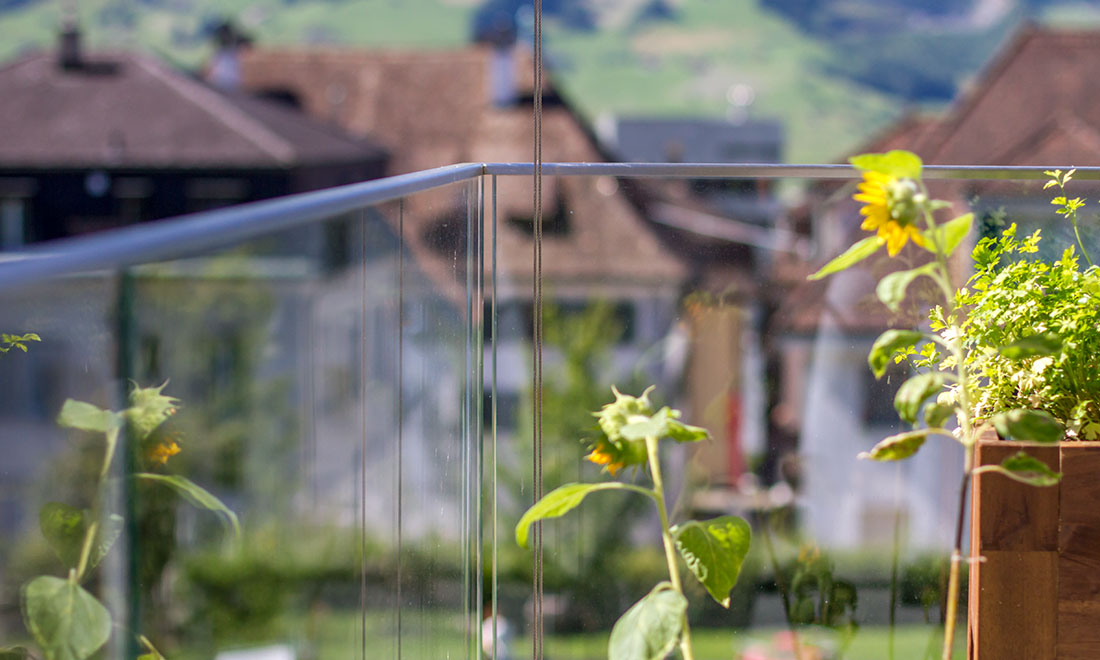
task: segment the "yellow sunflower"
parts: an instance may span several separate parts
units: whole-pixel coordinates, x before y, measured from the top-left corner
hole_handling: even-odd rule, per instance
[[[594,448],[592,452],[585,456],[587,460],[598,465],[604,466],[607,471],[614,477],[617,471],[625,467],[625,462],[617,461],[614,456],[609,453],[605,452],[598,448]]]
[[[154,446],[149,453],[149,458],[150,462],[161,465],[167,464],[168,459],[177,454],[182,450],[175,441],[165,441]]]
[[[916,216],[912,201],[915,190],[911,182],[900,180],[893,176],[873,171],[865,171],[863,175],[864,179],[858,186],[859,192],[852,198],[865,204],[859,211],[865,218],[861,226],[863,230],[876,231],[881,242],[885,242],[890,256],[895,256],[910,239],[915,243],[923,247],[925,242],[915,223]]]

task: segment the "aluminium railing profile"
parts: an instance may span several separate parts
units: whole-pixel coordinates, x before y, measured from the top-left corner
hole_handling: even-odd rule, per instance
[[[533,176],[534,164],[529,163],[463,163],[216,210],[122,228],[111,232],[37,245],[12,255],[0,264],[0,291],[57,276],[91,270],[123,267],[216,247],[286,229],[301,226],[438,187],[484,176]],[[682,178],[777,179],[781,178],[854,179],[859,174],[849,165],[833,164],[790,165],[782,164],[636,163],[554,163],[543,163],[543,176],[610,176],[626,178]],[[926,166],[926,179],[1013,180],[1034,180],[1046,178],[1044,171],[1055,168],[1038,166]],[[1075,175],[1079,179],[1100,180],[1100,167],[1080,167]]]

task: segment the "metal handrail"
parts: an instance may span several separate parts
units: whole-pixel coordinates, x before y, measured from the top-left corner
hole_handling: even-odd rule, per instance
[[[695,163],[601,163],[543,163],[542,173],[547,176],[611,176],[633,178],[665,177],[670,178],[727,178],[760,179],[796,178],[821,179],[855,179],[859,174],[852,166],[843,164],[745,164]],[[952,165],[942,166],[926,165],[923,169],[923,178],[931,180],[1038,180],[1047,179],[1046,171],[1055,169],[1068,170],[1073,166],[986,166]],[[488,175],[532,175],[534,168],[532,163],[485,163],[483,172]],[[1100,167],[1079,167],[1074,176],[1079,179],[1100,180]]]
[[[217,248],[275,232],[313,223],[427,190],[483,176],[532,176],[533,163],[464,163],[259,202],[128,227],[91,236],[61,240],[29,248],[0,263],[0,292],[50,277],[93,270],[120,268]],[[611,176],[627,178],[768,178],[854,179],[859,175],[851,166],[838,164],[797,165],[769,164],[641,163],[544,163],[542,169],[545,176]],[[925,166],[924,175],[927,179],[1018,180],[1044,179],[1053,167]],[[1100,180],[1100,167],[1080,167],[1075,176],[1079,179]]]
[[[324,220],[416,193],[481,176],[485,170],[482,164],[466,163],[251,203],[132,226],[88,236],[61,240],[32,247],[13,256],[11,260],[0,263],[0,292],[47,278],[86,271],[121,268],[223,247],[242,241]]]

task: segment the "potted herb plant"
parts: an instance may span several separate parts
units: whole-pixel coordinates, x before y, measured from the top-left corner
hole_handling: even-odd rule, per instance
[[[976,416],[992,419],[1016,409],[1042,411],[1053,421],[1048,437],[1059,442],[1029,448],[1029,453],[1062,478],[1038,489],[983,473],[986,467],[999,464],[1014,454],[1013,429],[1004,425],[978,439],[973,490],[971,545],[982,560],[971,564],[970,639],[972,658],[1026,657],[1040,659],[1095,658],[1100,650],[1100,512],[1095,505],[1100,459],[1100,376],[1095,357],[1100,353],[1100,269],[1094,267],[1077,230],[1077,213],[1084,202],[1065,197],[1065,186],[1074,172],[1053,171],[1047,188],[1057,186],[1061,193],[1052,201],[1072,223],[1078,240],[1053,261],[1034,258],[1040,241],[1039,231],[1021,240],[1012,225],[997,238],[982,239],[974,251],[975,272],[961,298],[969,312],[962,332],[968,347],[968,366],[980,383],[974,405]],[[1029,625],[1019,625],[1023,615]]]
[[[1100,645],[1100,570],[1100,514],[1092,514],[1093,460],[1100,461],[1100,444],[1085,443],[1100,433],[1100,379],[1090,361],[1100,348],[1100,277],[1079,240],[1051,264],[1034,258],[1040,239],[1038,232],[1021,240],[1013,225],[999,237],[980,240],[973,253],[976,272],[965,282],[957,282],[949,261],[971,230],[972,214],[944,219],[952,204],[931,198],[921,178],[922,163],[916,155],[900,150],[882,154],[864,154],[850,160],[864,175],[854,200],[862,202],[863,229],[873,232],[810,277],[819,278],[846,269],[885,248],[892,258],[910,241],[927,254],[922,264],[888,273],[877,282],[876,295],[888,307],[897,312],[914,280],[929,279],[939,295],[926,327],[887,330],[874,343],[867,361],[878,378],[891,362],[908,361],[915,373],[900,386],[894,402],[898,415],[913,428],[885,439],[860,456],[881,462],[913,456],[928,439],[937,436],[962,444],[964,460],[955,538],[949,573],[943,658],[950,659],[955,635],[961,564],[970,563],[970,654],[972,658],[1050,658],[1095,657]],[[1051,171],[1047,188],[1057,186],[1062,194],[1052,201],[1077,230],[1077,213],[1084,202],[1064,196],[1073,172]],[[968,495],[974,489],[970,558],[961,556]],[[1088,266],[1081,270],[1077,247]]]

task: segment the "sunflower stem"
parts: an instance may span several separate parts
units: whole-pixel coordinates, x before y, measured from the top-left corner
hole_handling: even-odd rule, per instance
[[[683,597],[683,590],[673,542],[671,534],[664,493],[663,482],[659,464],[658,449],[658,440],[656,436],[646,436],[646,445],[650,469],[654,486],[653,491],[661,525],[662,538],[670,580],[675,591]],[[689,623],[686,610],[682,617],[682,630],[680,645],[683,660],[694,660],[691,642]]]

